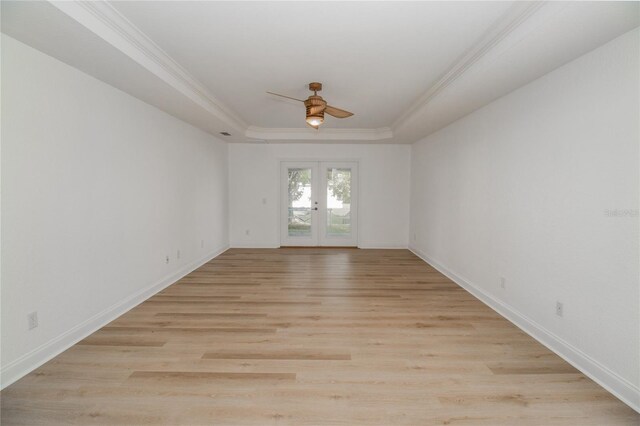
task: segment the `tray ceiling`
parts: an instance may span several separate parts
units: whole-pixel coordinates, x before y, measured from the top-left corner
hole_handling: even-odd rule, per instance
[[[412,143],[480,107],[639,25],[637,2],[602,3],[482,2],[225,2],[20,2],[2,1],[2,31],[213,134],[230,131],[229,141],[311,141]],[[321,81],[325,87],[321,94],[331,104],[355,112],[353,117],[341,120],[329,117],[319,132],[305,127],[303,105],[265,94],[269,90],[305,99],[309,81]]]

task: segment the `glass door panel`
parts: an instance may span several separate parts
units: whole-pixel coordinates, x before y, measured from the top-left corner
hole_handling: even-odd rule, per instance
[[[287,231],[289,237],[304,236],[311,236],[312,218],[312,201],[311,197],[312,193],[311,182],[312,171],[311,168],[287,168],[288,210]]]
[[[319,236],[320,245],[329,246],[357,246],[357,162],[320,162],[320,170],[322,177],[321,187],[322,197]]]
[[[351,168],[337,168],[329,167],[326,171],[327,174],[326,179],[327,185],[326,198],[326,232],[327,236],[349,236],[351,232],[351,219],[350,215],[351,211]]]
[[[318,162],[282,162],[281,167],[281,226],[281,246],[318,246],[318,204],[316,200],[318,192]]]

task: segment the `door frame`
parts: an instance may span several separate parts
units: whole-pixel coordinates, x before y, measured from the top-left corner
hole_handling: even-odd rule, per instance
[[[279,247],[295,247],[291,246],[283,245],[283,211],[284,205],[283,198],[283,184],[282,180],[284,163],[316,163],[320,179],[326,179],[319,170],[322,163],[327,163],[339,165],[349,163],[355,165],[356,174],[352,178],[352,183],[356,189],[353,199],[356,205],[356,214],[353,218],[355,222],[352,224],[353,244],[345,245],[345,247],[359,247],[360,235],[359,231],[360,213],[360,187],[359,183],[360,177],[360,159],[356,158],[342,158],[338,159],[334,158],[278,158],[277,163],[278,206],[278,213],[276,219],[276,228],[278,231]],[[322,247],[321,243],[320,226],[316,226],[317,238],[318,245],[300,245],[307,247]],[[318,206],[322,206],[326,207],[326,198],[325,194],[321,194]],[[321,186],[319,181],[316,185],[318,193]],[[324,247],[331,247],[328,244]]]

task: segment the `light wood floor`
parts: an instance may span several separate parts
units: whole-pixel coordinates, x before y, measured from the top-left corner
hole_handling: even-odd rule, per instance
[[[406,250],[306,249],[232,249],[127,313],[8,388],[2,392],[2,425],[73,424],[340,425],[628,425],[638,425],[640,416],[548,350]]]

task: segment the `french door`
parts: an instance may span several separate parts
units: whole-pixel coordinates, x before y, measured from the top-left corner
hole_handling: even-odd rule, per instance
[[[357,246],[357,162],[322,162],[288,161],[281,163],[281,210],[280,214],[281,246]]]

